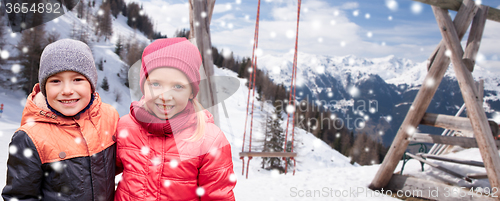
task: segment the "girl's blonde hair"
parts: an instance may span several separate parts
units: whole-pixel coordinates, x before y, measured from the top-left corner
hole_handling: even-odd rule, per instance
[[[198,99],[192,99],[192,100],[195,110],[197,118],[197,122],[196,129],[194,133],[190,138],[186,139],[186,140],[191,142],[196,141],[202,138],[204,134],[205,130],[205,125],[206,125],[205,121],[206,121],[205,117],[205,113],[203,112],[204,108],[203,107],[197,100]]]

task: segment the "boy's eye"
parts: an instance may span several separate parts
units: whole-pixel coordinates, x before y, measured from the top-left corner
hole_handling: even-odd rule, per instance
[[[81,78],[75,78],[75,81],[85,81],[85,79]]]
[[[61,80],[53,79],[48,81],[50,82],[48,83],[59,83],[60,81]]]

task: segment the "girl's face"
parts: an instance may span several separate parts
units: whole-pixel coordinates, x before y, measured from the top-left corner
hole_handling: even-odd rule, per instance
[[[86,77],[79,73],[71,71],[65,71],[56,74],[48,78],[45,86],[46,88],[46,97],[48,102],[50,106],[61,113],[66,116],[74,116],[82,110],[89,104],[91,97],[91,86],[89,82]]]
[[[161,67],[150,72],[144,84],[144,99],[147,109],[161,119],[169,119],[184,109],[188,103],[193,97],[191,86],[186,76],[180,71],[174,68],[165,67]]]

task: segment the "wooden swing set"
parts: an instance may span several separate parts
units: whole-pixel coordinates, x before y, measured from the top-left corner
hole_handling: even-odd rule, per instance
[[[486,200],[494,198],[479,195],[460,192],[464,196],[450,197],[443,194],[443,188],[451,188],[445,184],[394,174],[395,169],[411,141],[441,144],[458,145],[472,147],[479,147],[483,162],[477,162],[453,159],[427,154],[409,155],[413,158],[467,181],[474,179],[487,177],[492,188],[500,188],[500,157],[498,151],[498,143],[493,138],[492,132],[482,105],[483,101],[482,87],[476,88],[471,72],[473,71],[485,24],[487,19],[500,23],[500,10],[482,5],[478,5],[472,0],[414,0],[431,5],[443,38],[429,59],[428,73],[407,114],[391,146],[369,188],[374,190],[391,189],[415,191],[425,191],[420,196],[430,199],[449,200]],[[450,63],[450,59],[467,109],[468,118],[448,115],[425,113]],[[468,165],[481,166],[486,168],[486,175],[461,175],[423,159],[426,158]],[[475,138],[467,137],[442,136],[416,133],[416,128],[420,124],[456,130],[472,130]],[[465,52],[462,48],[460,41],[465,34],[472,21],[472,23]],[[458,10],[456,17],[452,22],[447,9]],[[431,190],[440,189],[438,197],[432,196]]]
[[[254,157],[282,157],[285,162],[287,157],[294,161],[293,176],[295,173],[295,169],[296,163],[295,158],[298,154],[293,152],[294,148],[295,118],[295,112],[286,112],[288,113],[285,135],[285,139],[283,152],[252,152],[252,138],[255,94],[255,83],[257,60],[257,55],[255,55],[255,51],[258,47],[258,43],[260,11],[260,5],[261,1],[259,0],[257,10],[253,47],[251,63],[251,73],[249,79],[249,88],[251,85],[252,97],[252,102],[250,115],[251,115],[249,135],[249,142],[248,151],[245,151],[245,145],[248,116],[249,116],[250,90],[248,92],[245,125],[243,139],[242,150],[239,154],[240,158],[242,161],[242,175],[245,175],[245,163],[244,158],[248,157],[246,169],[246,178],[248,178],[249,161]],[[297,66],[298,43],[299,23],[301,3],[301,0],[298,0],[296,33],[294,58],[292,72],[290,92],[288,102],[295,109],[295,103],[296,89],[295,85]],[[291,152],[287,152],[288,133],[288,129],[291,115],[292,117],[292,131]],[[287,173],[288,165],[287,161],[285,164],[285,174]]]

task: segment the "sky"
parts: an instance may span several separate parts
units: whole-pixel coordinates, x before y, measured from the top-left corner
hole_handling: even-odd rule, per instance
[[[393,55],[397,57],[410,59],[417,62],[422,62],[427,59],[442,38],[430,5],[409,0],[303,0],[301,8],[298,50],[302,52],[319,55],[339,56],[352,55],[363,58],[377,58]],[[258,0],[217,0],[211,22],[211,37],[213,45],[228,52],[233,51],[235,55],[241,57],[251,57]],[[271,54],[281,54],[289,52],[294,48],[297,13],[297,1],[289,0],[262,0],[259,35],[259,48],[258,55]],[[147,15],[154,18],[156,29],[169,37],[173,36],[176,30],[189,27],[189,8],[187,0],[141,0]],[[500,64],[500,52],[497,47],[500,42],[500,22],[487,21],[486,27],[478,57],[478,63],[490,66]],[[476,4],[480,3],[495,8],[500,8],[500,0],[476,0]],[[450,14],[453,18],[457,12],[450,10]],[[464,47],[468,35],[467,34],[462,42]]]

